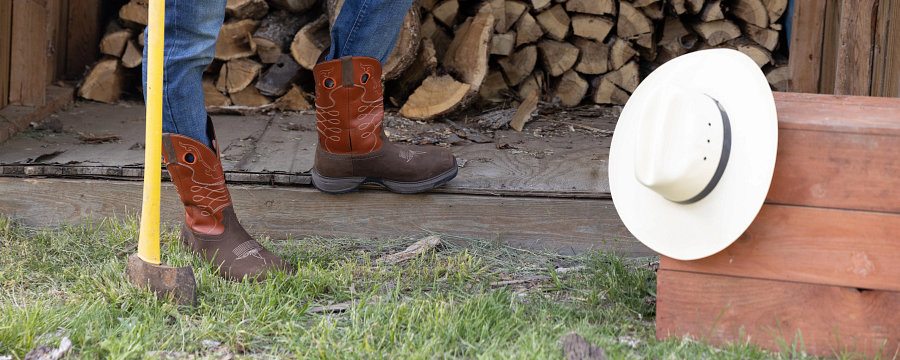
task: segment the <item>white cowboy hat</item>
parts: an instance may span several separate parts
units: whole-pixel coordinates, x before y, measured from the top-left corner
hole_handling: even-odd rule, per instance
[[[773,96],[765,77],[753,60],[740,52],[726,49],[713,49],[690,53],[667,62],[650,74],[635,90],[619,117],[610,149],[608,173],[612,198],[622,221],[637,239],[656,252],[680,260],[693,260],[717,253],[735,241],[747,228],[760,210],[769,188],[775,163],[777,143],[777,117]]]

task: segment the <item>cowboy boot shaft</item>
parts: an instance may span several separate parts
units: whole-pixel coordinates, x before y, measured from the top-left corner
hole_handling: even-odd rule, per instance
[[[193,139],[184,136],[173,134],[163,134],[163,157],[167,169],[185,208],[185,217],[186,223],[191,230],[197,233],[212,235],[221,234],[225,229],[223,224],[224,216],[222,210],[232,204],[229,192],[226,187],[224,174],[218,154],[207,146]]]
[[[320,146],[326,151],[336,154],[367,154],[382,147],[383,92],[381,81],[382,72],[381,65],[376,59],[361,57],[343,57],[343,58],[320,63],[314,69],[315,83],[317,128]]]

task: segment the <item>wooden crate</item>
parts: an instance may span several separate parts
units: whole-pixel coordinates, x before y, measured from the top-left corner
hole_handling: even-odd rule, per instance
[[[657,337],[688,336],[704,339],[714,344],[749,341],[773,350],[789,349],[795,344],[802,344],[808,353],[827,356],[842,353],[880,354],[889,359],[900,351],[900,255],[900,99],[775,93],[779,122],[779,147],[772,185],[765,204],[755,221],[735,243],[718,254],[695,261],[682,261],[661,257],[658,281]]]
[[[894,97],[900,96],[900,29],[900,1],[854,0],[825,0],[821,1],[794,1],[789,63],[791,75],[788,86],[790,91],[799,92],[848,95],[864,95]]]

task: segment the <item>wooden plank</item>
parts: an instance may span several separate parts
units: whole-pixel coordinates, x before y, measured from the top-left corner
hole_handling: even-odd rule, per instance
[[[824,21],[825,17],[825,1],[798,1],[794,3],[791,34],[789,64],[791,75],[788,86],[791,92],[817,93],[818,89],[822,53]]]
[[[900,122],[896,121],[900,106],[900,99],[880,98],[843,97],[816,95],[777,94],[776,106],[779,116],[779,146],[773,179],[767,199],[769,203],[900,213],[900,189],[898,185],[900,169]]]
[[[869,95],[872,81],[872,62],[874,46],[874,25],[876,18],[876,6],[879,0],[842,0],[840,28],[840,44],[838,48],[838,55],[835,81],[834,94],[849,95],[858,95],[862,96]]]
[[[900,214],[876,213],[766,204],[747,230],[738,240],[724,250],[707,258],[691,261],[677,261],[661,255],[660,268],[692,272],[853,287],[869,289],[900,291],[900,267],[894,265],[900,257],[900,243],[896,240],[900,232]]]
[[[0,4],[0,108],[5,107],[8,103],[9,99],[10,69],[10,62],[11,50],[10,46],[12,36],[11,32],[12,26],[12,3],[8,1],[2,1]]]
[[[74,101],[74,89],[66,87],[54,86],[47,86],[45,98],[50,99],[42,106],[34,107],[30,106],[12,105],[7,106],[0,110],[0,143],[2,143],[18,132],[27,128],[30,122],[38,121],[61,109]]]
[[[103,8],[101,0],[78,0],[69,2],[67,23],[66,56],[65,73],[67,77],[82,77],[88,68],[97,58],[99,54],[99,43],[101,36],[101,14]]]
[[[47,13],[47,1],[25,0],[14,0],[13,5],[12,39],[11,48],[17,50],[12,52],[10,69],[10,103],[19,105],[34,106],[44,105],[45,100],[45,88],[47,76]]]
[[[900,304],[900,292],[859,290],[852,288],[691,273],[661,269],[658,273],[656,326],[658,340],[675,336],[688,336],[721,346],[731,343],[749,341],[774,351],[791,350],[791,346],[797,345],[798,349],[811,355],[828,356],[851,353],[864,354],[870,357],[880,354],[882,358],[890,358],[900,350],[900,312],[896,311]]]
[[[389,238],[421,235],[430,231],[449,235],[450,240],[465,243],[469,238],[501,242],[517,247],[575,253],[591,250],[613,251],[626,256],[649,256],[653,253],[634,239],[624,228],[610,200],[583,200],[437,194],[402,195],[370,190],[337,196],[322,193],[310,188],[254,186],[239,186],[231,185],[230,189],[238,216],[251,233],[283,238],[303,236]],[[0,178],[0,212],[32,226],[50,226],[64,222],[79,222],[91,217],[133,214],[141,208],[141,183],[122,181]],[[170,224],[179,222],[183,213],[172,184],[163,183],[162,218]]]
[[[821,67],[819,85],[820,93],[825,93],[832,94],[835,87],[838,53],[838,49],[840,45],[840,36],[841,0],[825,0],[826,4],[823,42],[821,59]]]
[[[879,3],[876,25],[875,29],[876,33],[871,95],[878,96],[896,97],[900,96],[900,61],[896,61],[900,55],[900,4],[889,1],[883,1]]]
[[[313,165],[318,133],[314,131],[315,127],[314,116],[298,116],[294,115],[286,116],[282,114],[273,117],[259,138],[253,150],[246,153],[243,159],[237,164],[233,170],[244,172],[254,172],[261,173],[270,172],[293,174],[303,173],[308,174]]]

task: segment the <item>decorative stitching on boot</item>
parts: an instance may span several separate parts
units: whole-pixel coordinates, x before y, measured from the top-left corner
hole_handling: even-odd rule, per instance
[[[249,256],[253,256],[264,261],[266,260],[259,254],[259,250],[263,248],[259,243],[253,240],[249,240],[235,247],[232,251],[235,256],[237,261],[245,258]]]

